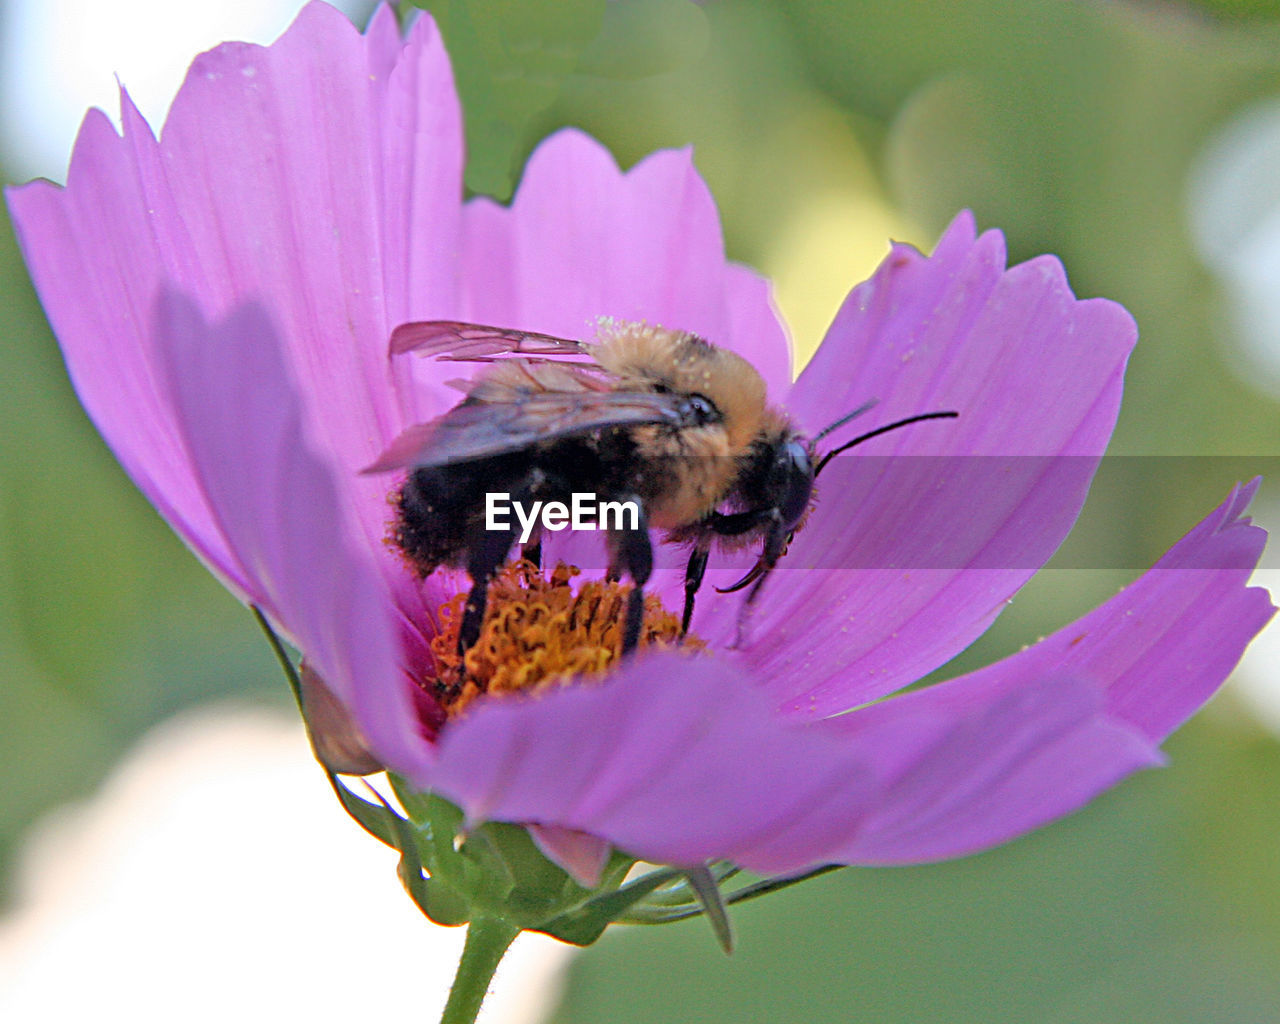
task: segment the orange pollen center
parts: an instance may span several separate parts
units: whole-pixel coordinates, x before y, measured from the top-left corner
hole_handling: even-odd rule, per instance
[[[601,677],[619,664],[626,607],[632,585],[601,581],[584,581],[575,591],[569,583],[581,570],[560,563],[547,579],[528,561],[509,562],[491,581],[480,638],[461,658],[456,649],[467,593],[460,592],[440,607],[441,632],[430,642],[439,675],[433,690],[449,718],[455,716],[479,695],[541,692],[575,681]],[[657,595],[646,596],[639,646],[665,649],[703,650],[706,644],[692,635],[680,638],[679,617],[665,609]]]

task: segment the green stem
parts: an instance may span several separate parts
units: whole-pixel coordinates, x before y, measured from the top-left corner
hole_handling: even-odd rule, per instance
[[[474,1024],[498,965],[520,930],[498,918],[475,917],[469,924],[462,955],[440,1024]]]

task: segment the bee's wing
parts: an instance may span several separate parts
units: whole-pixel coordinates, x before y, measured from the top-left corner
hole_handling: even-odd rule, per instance
[[[538,333],[453,321],[423,321],[401,324],[392,331],[389,350],[391,355],[415,352],[453,361],[477,360],[488,361],[493,357],[510,354],[545,356],[582,356],[590,354],[591,347],[581,342]]]
[[[383,472],[397,469],[463,462],[518,450],[534,443],[612,427],[651,424],[683,425],[687,414],[681,394],[612,390],[611,379],[593,367],[516,363],[504,363],[505,374],[482,378],[472,386],[468,399],[437,419],[404,430],[365,472]]]

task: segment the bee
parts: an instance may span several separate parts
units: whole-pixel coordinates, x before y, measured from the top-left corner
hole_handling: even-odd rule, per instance
[[[751,569],[721,594],[749,588],[739,626],[812,505],[816,476],[833,456],[877,435],[921,420],[958,416],[954,411],[925,413],[882,426],[818,457],[815,444],[829,433],[875,406],[873,400],[809,439],[783,411],[768,404],[764,380],[748,360],[693,333],[628,322],[604,321],[597,344],[523,331],[451,321],[428,321],[403,324],[391,333],[391,357],[417,352],[444,360],[488,363],[472,381],[450,382],[466,396],[443,416],[407,429],[366,472],[410,470],[394,501],[397,514],[391,537],[423,579],[441,565],[466,569],[472,582],[459,633],[459,654],[479,639],[490,581],[518,539],[519,528],[489,529],[486,496],[501,491],[523,506],[535,501],[568,503],[575,492],[636,507],[638,515],[607,530],[610,580],[629,576],[634,584],[627,603],[622,650],[629,654],[638,644],[643,616],[643,589],[654,567],[650,529],[662,530],[667,541],[689,546],[680,632],[687,633],[712,548],[735,551],[759,542],[761,551]],[[538,564],[540,536],[532,535],[523,554]]]

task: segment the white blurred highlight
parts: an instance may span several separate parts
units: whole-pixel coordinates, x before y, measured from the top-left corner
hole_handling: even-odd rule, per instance
[[[85,806],[61,811],[29,836],[19,870],[17,907],[0,925],[0,1020],[38,1024],[124,1015],[131,1021],[305,1020],[313,1024],[367,1020],[437,1020],[461,951],[463,929],[436,927],[417,911],[399,885],[395,854],[359,829],[342,811],[313,760],[300,724],[266,711],[226,709],[192,713],[151,732]],[[521,935],[500,968],[481,1021],[521,1024],[543,1020],[556,1004],[570,948],[541,935]]]
[[[1280,397],[1280,99],[1253,106],[1226,126],[1208,145],[1195,166],[1190,180],[1188,216],[1194,241],[1203,260],[1214,271],[1223,288],[1230,331],[1230,360],[1244,381]]]
[[[1231,692],[1241,699],[1262,725],[1280,737],[1280,621],[1274,620],[1251,644],[1232,678]],[[1252,585],[1264,587],[1270,591],[1273,603],[1280,603],[1280,554],[1268,558],[1272,549],[1269,545],[1268,554],[1264,554],[1263,567],[1257,570],[1251,578]],[[1270,545],[1276,545],[1277,537],[1273,530]]]
[[[63,181],[74,136],[87,108],[98,106],[119,122],[117,75],[151,125],[157,130],[193,56],[229,39],[269,44],[286,28],[303,5],[302,0],[223,0],[217,3],[176,3],[171,0],[10,0],[3,5],[3,49],[0,88],[4,152],[17,163],[8,169],[18,178],[40,175]],[[327,0],[334,6],[351,14],[366,11],[371,5],[354,0]]]
[[[1228,362],[1246,383],[1280,398],[1280,102],[1279,98],[1254,105],[1235,118],[1210,141],[1194,166],[1188,188],[1188,220],[1199,255],[1216,276],[1223,291]],[[1233,678],[1231,689],[1266,727],[1280,736],[1280,623],[1273,621],[1251,644]],[[1275,602],[1280,593],[1280,547],[1275,529],[1252,583],[1269,589]],[[1280,504],[1270,500],[1265,489],[1253,508],[1254,518],[1264,526],[1280,522]]]

